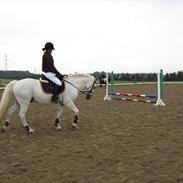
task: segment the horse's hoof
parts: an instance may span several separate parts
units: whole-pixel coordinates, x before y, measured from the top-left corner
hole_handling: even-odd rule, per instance
[[[62,128],[59,126],[57,127],[57,131],[61,131]]]
[[[3,132],[4,134],[5,130],[2,126],[1,131],[2,134]]]
[[[4,133],[6,128],[6,126],[2,126],[1,131],[1,133]]]
[[[30,134],[34,134],[36,132],[34,130],[30,128],[29,131]]]
[[[76,123],[72,123],[72,127],[75,129],[79,129],[78,125]]]
[[[24,127],[27,132],[27,133],[32,134],[36,132],[31,128],[28,126],[26,126]]]

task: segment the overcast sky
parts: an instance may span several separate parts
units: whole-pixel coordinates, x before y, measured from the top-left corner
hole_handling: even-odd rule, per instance
[[[179,0],[158,0],[140,1],[136,0],[98,1],[50,1],[17,1],[0,1],[0,70],[5,70],[5,54],[7,54],[8,64],[7,66],[8,70],[29,70],[30,72],[41,73],[42,53],[42,49],[47,41],[51,41],[55,46],[55,50],[53,54],[56,68],[62,73],[72,73],[76,72],[89,73],[96,71],[133,72],[157,72],[161,67],[166,72],[171,72],[183,70],[183,1]]]

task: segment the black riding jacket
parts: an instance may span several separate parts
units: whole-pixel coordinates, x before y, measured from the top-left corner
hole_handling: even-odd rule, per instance
[[[42,71],[46,73],[47,72],[51,72],[56,74],[56,78],[57,76],[61,81],[63,78],[63,77],[55,67],[54,65],[54,61],[52,56],[51,53],[50,53],[46,51],[45,52],[43,55],[42,60]]]

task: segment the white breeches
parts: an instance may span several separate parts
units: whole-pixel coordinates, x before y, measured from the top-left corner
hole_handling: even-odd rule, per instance
[[[62,84],[62,82],[57,78],[55,73],[49,72],[45,73],[43,73],[44,76],[57,85],[61,86]]]

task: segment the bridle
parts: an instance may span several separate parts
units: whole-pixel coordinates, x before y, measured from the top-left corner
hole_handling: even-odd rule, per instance
[[[93,91],[96,87],[96,85],[95,85],[97,80],[96,77],[93,83],[94,84],[90,84],[92,85],[88,87],[87,90],[83,91],[84,94],[86,94],[86,99],[88,100],[92,97],[93,93]]]
[[[63,80],[71,85],[81,93],[86,95],[86,99],[89,100],[93,94],[93,90],[97,87],[95,85],[97,80],[96,77],[94,81],[94,82],[87,88],[83,91],[79,89],[79,88],[69,81],[65,80]]]

